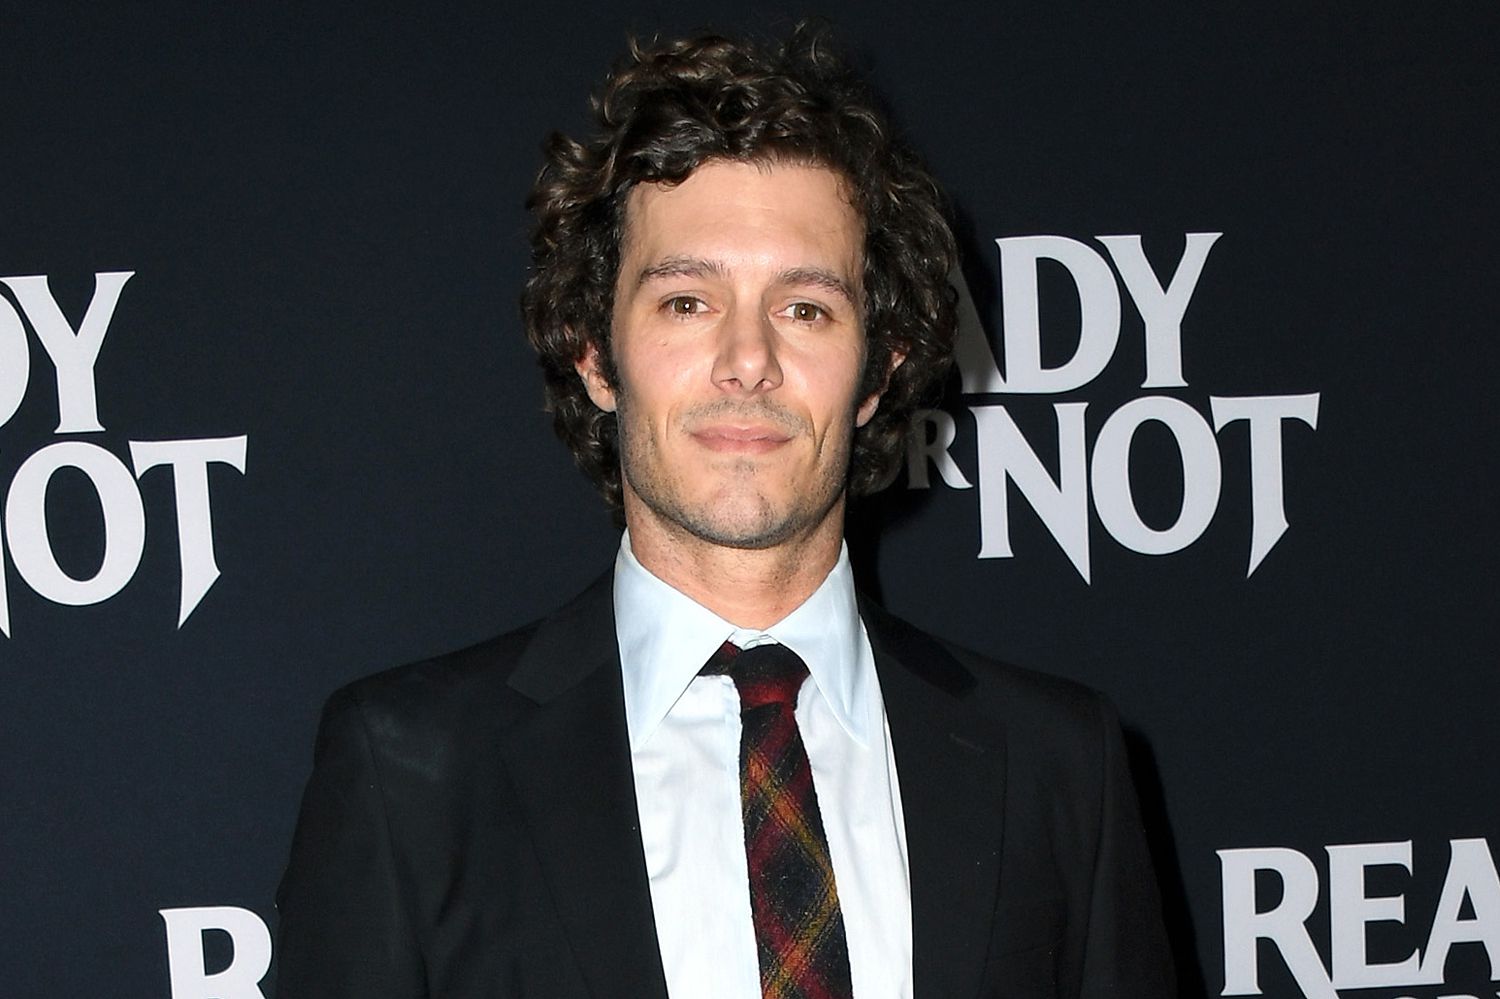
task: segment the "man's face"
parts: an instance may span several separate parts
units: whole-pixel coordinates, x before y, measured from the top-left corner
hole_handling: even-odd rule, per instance
[[[710,162],[675,187],[643,185],[630,194],[613,315],[612,342],[618,384],[607,385],[592,354],[578,365],[595,405],[618,414],[626,518],[633,531],[654,527],[721,546],[760,549],[797,542],[841,515],[852,433],[873,415],[879,396],[856,399],[866,346],[860,316],[863,229],[836,173],[820,167]]]

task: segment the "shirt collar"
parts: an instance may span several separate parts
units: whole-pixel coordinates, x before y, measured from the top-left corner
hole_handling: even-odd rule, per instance
[[[726,639],[744,648],[776,641],[798,654],[807,665],[815,686],[842,728],[861,746],[868,746],[873,725],[879,722],[873,658],[858,610],[846,545],[833,568],[814,594],[780,621],[762,630],[740,629],[653,575],[634,557],[626,531],[616,561],[613,585],[616,629],[623,674],[627,726],[633,751],[650,738],[709,658]]]

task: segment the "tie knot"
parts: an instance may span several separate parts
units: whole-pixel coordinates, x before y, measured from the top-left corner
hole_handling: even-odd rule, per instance
[[[743,650],[726,641],[710,660],[702,673],[728,675],[735,683],[741,699],[741,710],[745,711],[768,704],[779,703],[794,705],[808,671],[802,659],[784,645],[766,644]]]

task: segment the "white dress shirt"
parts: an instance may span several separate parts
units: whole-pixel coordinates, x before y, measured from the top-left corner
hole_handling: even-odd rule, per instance
[[[846,547],[820,589],[788,616],[763,631],[739,629],[651,574],[634,556],[626,534],[617,557],[613,592],[635,786],[658,939],[670,997],[680,999],[760,999],[758,960],[750,905],[740,797],[738,691],[728,676],[699,677],[697,673],[726,639],[743,648],[776,641],[800,655],[810,670],[794,712],[808,754],[843,915],[855,999],[910,999],[912,992],[910,893],[905,835],[893,753],[870,645],[857,607]]]

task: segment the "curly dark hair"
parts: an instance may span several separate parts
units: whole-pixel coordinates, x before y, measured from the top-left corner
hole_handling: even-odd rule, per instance
[[[634,41],[591,102],[598,135],[583,143],[554,132],[545,145],[546,160],[526,203],[537,219],[531,238],[533,268],[522,295],[522,319],[545,374],[547,401],[559,433],[583,470],[617,511],[622,501],[616,417],[592,403],[574,365],[594,347],[608,382],[618,382],[610,348],[611,319],[628,194],[637,183],[677,184],[708,160],[816,165],[839,173],[864,226],[863,319],[868,345],[859,398],[884,390],[876,415],[854,436],[848,485],[851,495],[874,493],[889,483],[899,466],[912,413],[950,366],[957,321],[948,279],[957,255],[941,190],[911,151],[896,138],[869,90],[831,50],[822,27],[799,25],[785,43],[770,47],[712,35],[643,46]],[[899,354],[905,361],[890,374],[891,359]]]

